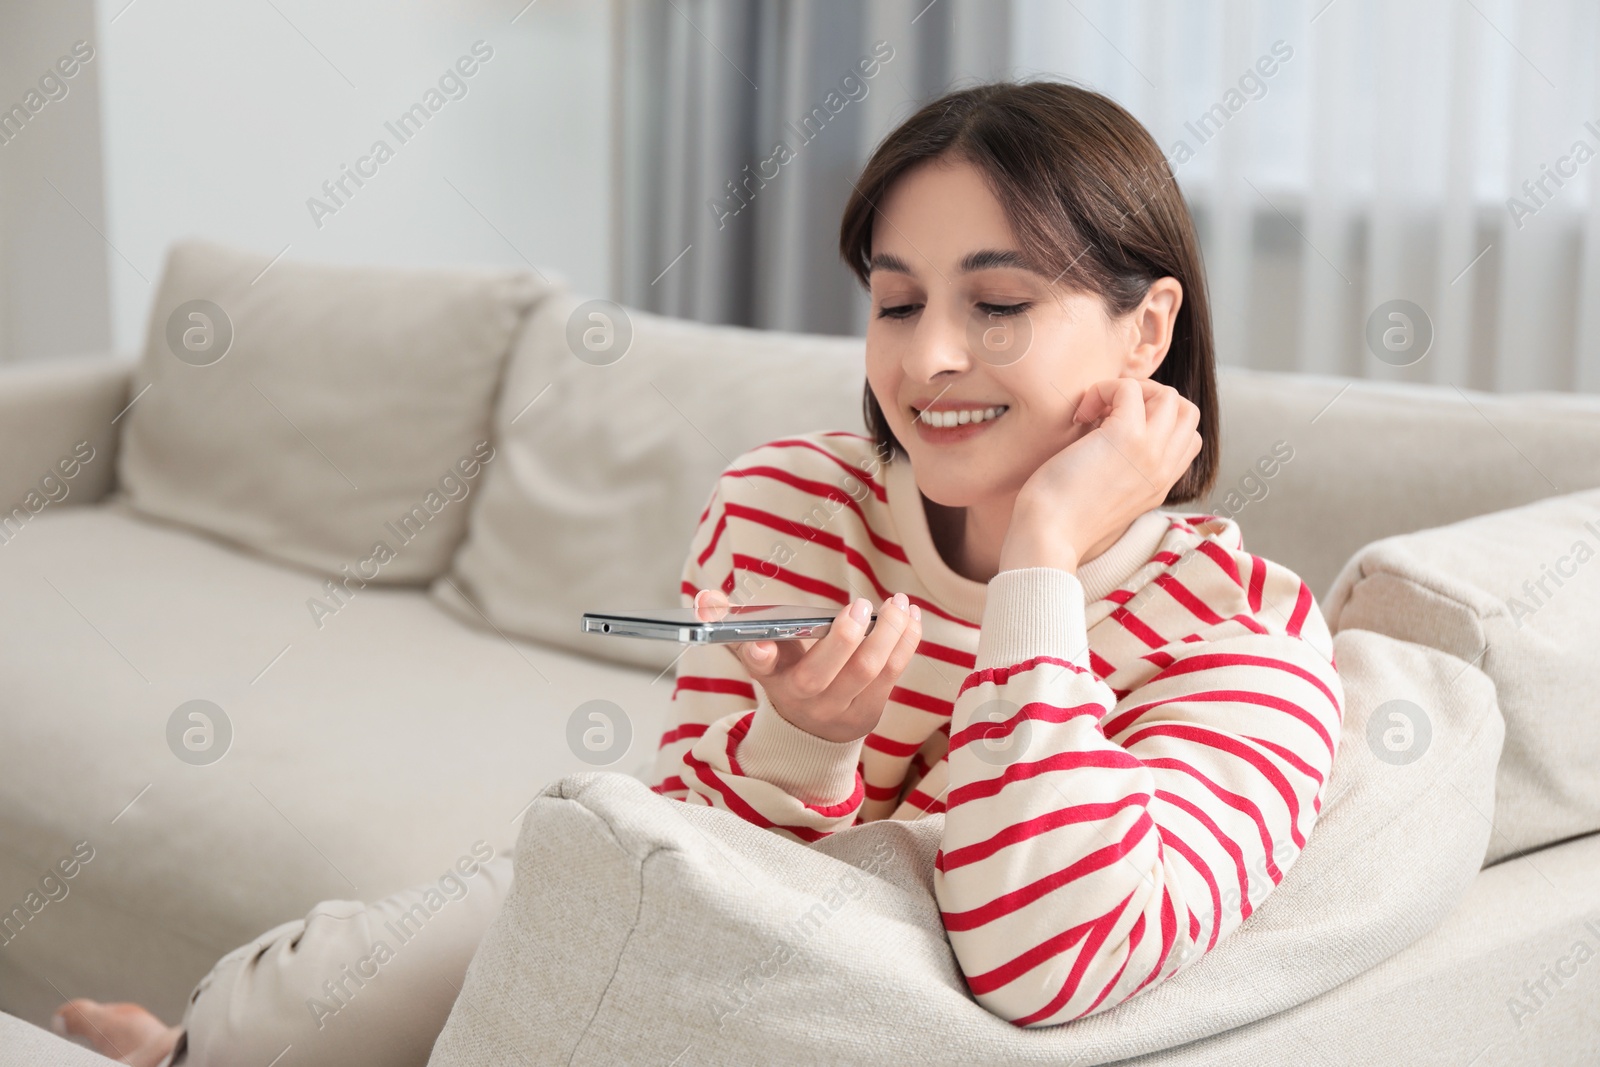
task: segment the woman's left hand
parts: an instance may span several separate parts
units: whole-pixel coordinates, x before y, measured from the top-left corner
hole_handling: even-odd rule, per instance
[[[1086,392],[1073,417],[1073,423],[1100,423],[1039,466],[1020,489],[999,561],[1000,570],[1043,565],[1073,570],[1101,542],[1121,534],[1136,517],[1161,504],[1201,450],[1198,407],[1170,386],[1147,379],[1122,377],[1094,383]]]

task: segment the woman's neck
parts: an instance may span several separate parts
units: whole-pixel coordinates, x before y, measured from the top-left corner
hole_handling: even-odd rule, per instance
[[[986,502],[967,507],[950,507],[935,503],[920,492],[931,538],[940,556],[954,572],[971,580],[987,583],[999,572],[999,561],[1016,496],[993,502]],[[1120,540],[1129,527],[1125,526],[1080,554],[1080,565],[1093,559]]]
[[[953,571],[971,580],[986,583],[998,573],[1000,553],[1009,523],[1013,498],[1001,502],[1003,511],[992,505],[976,505],[969,507],[949,507],[938,504],[923,496],[924,507],[932,539],[940,555]]]

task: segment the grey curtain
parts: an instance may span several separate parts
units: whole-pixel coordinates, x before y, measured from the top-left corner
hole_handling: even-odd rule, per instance
[[[619,0],[617,28],[616,227],[613,252],[621,303],[678,317],[772,329],[859,335],[866,323],[867,299],[836,253],[839,219],[854,178],[880,139],[924,103],[950,89],[1004,77],[1011,64],[1011,0],[729,0]]]

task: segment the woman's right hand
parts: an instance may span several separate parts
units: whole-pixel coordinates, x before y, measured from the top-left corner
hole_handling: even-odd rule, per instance
[[[904,593],[896,593],[884,602],[870,633],[866,632],[872,604],[863,597],[841,609],[823,637],[732,643],[731,649],[753,679],[760,682],[774,708],[789,723],[813,735],[834,742],[853,741],[870,733],[880,720],[893,687],[912,660],[921,639],[920,608],[909,604]],[[719,589],[701,589],[695,596],[696,615],[703,621],[716,621],[726,614],[730,601]]]

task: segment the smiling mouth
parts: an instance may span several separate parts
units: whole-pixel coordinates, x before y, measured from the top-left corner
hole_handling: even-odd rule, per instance
[[[911,407],[915,423],[919,429],[938,431],[976,425],[985,425],[998,419],[1009,410],[1010,405],[1001,404],[987,407],[945,411],[933,411]]]

